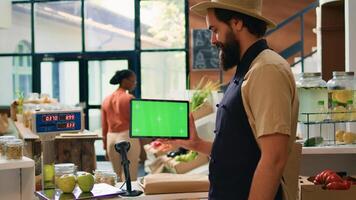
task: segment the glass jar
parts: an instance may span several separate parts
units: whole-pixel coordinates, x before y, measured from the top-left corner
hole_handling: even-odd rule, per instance
[[[333,74],[333,78],[331,79],[327,82],[328,94],[328,106],[331,111],[336,110],[341,112],[341,110],[346,111],[347,107],[347,102],[352,100],[353,102],[354,94],[354,72],[344,72],[334,71]],[[337,121],[343,121],[347,120],[347,116],[346,112],[344,116],[343,117],[340,113]]]
[[[14,136],[0,136],[0,158],[5,158],[5,145],[8,140],[16,139],[16,137]]]
[[[62,163],[60,164],[56,164],[54,165],[55,171],[55,183],[57,182],[58,178],[62,176],[63,175],[75,175],[76,173],[76,166],[72,163]]]
[[[100,170],[96,170],[94,171],[95,183],[106,183],[110,185],[115,186],[117,181],[117,176],[115,172],[109,171]]]
[[[7,160],[21,160],[23,156],[23,141],[20,139],[9,139],[11,140],[7,140],[5,144],[5,155]]]
[[[23,123],[26,128],[32,129],[32,115],[35,110],[35,107],[37,107],[33,104],[24,104],[23,107]]]
[[[321,77],[321,73],[302,73],[299,79],[297,79],[296,84],[298,92],[299,102],[299,121],[305,122],[310,121],[308,122],[319,121],[321,117],[317,114],[319,111],[319,106],[318,102],[322,101],[327,102],[328,98],[327,97],[327,90],[326,83]],[[316,113],[308,115],[301,113]]]

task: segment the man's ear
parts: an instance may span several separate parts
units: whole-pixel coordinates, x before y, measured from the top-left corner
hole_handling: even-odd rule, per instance
[[[240,32],[242,30],[243,26],[243,21],[239,19],[233,18],[230,20],[230,24],[234,32],[237,31],[235,32]]]

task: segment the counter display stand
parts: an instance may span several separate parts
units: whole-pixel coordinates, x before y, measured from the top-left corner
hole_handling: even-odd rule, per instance
[[[325,169],[331,169],[335,171],[343,171],[349,174],[356,174],[356,169],[353,167],[356,166],[356,137],[354,138],[353,142],[348,141],[343,143],[340,138],[340,133],[336,134],[338,132],[343,131],[352,133],[356,136],[356,119],[344,117],[348,115],[355,116],[355,112],[349,113],[340,112],[334,113],[329,112],[327,113],[302,113],[303,118],[304,120],[298,123],[299,132],[304,138],[298,141],[304,144],[302,151],[301,170],[300,174],[304,176],[312,176]]]
[[[79,171],[84,171],[91,172],[96,169],[96,159],[94,143],[97,140],[102,140],[101,136],[86,134],[83,136],[85,134],[70,134],[73,136],[56,136],[54,140],[47,142],[46,146],[48,154],[47,158],[48,157],[55,161],[55,163],[73,163],[77,166]],[[33,158],[41,154],[41,144],[40,137],[36,134],[32,132],[29,128],[25,127],[23,123],[19,122],[14,122],[15,127],[16,127],[19,134],[19,138],[21,138],[25,141],[24,155]]]
[[[300,127],[303,137],[302,141],[305,147],[314,147],[312,148],[304,148],[303,153],[314,152],[310,149],[325,148],[330,150],[333,147],[336,151],[333,153],[345,153],[349,152],[352,153],[356,153],[356,112],[328,112],[326,113],[302,113],[301,115],[304,120],[299,122]],[[348,134],[345,138],[344,134]],[[329,153],[331,152],[324,152]]]
[[[0,199],[17,200],[27,200],[34,196],[35,186],[35,174],[34,161],[24,156],[22,160],[8,160],[0,159],[0,195],[1,193]]]

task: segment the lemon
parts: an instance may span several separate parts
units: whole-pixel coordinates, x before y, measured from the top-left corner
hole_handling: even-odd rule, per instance
[[[346,120],[347,116],[346,113],[347,111],[345,107],[341,106],[338,106],[334,107],[332,111],[334,112],[331,114],[331,118],[335,121],[342,121]]]
[[[341,130],[337,130],[335,134],[336,140],[336,141],[341,142],[345,141],[343,140],[343,136],[345,132],[346,131]]]
[[[347,132],[343,134],[343,139],[346,144],[352,144],[353,143],[355,138],[354,134],[350,132]]]
[[[346,104],[348,100],[353,99],[353,91],[351,90],[334,90],[332,93],[332,100],[334,100],[340,103]]]

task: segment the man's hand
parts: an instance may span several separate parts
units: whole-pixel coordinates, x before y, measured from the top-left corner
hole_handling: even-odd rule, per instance
[[[288,148],[289,136],[285,134],[274,133],[276,134],[265,135],[257,139],[261,150],[261,157],[256,169],[253,179],[250,191],[249,200],[274,200],[277,192],[281,179],[288,157]]]
[[[190,136],[188,140],[176,139],[161,139],[157,140],[165,144],[169,144],[173,146],[174,147],[182,147],[191,150],[195,151],[208,155],[210,155],[211,149],[211,143],[203,140],[199,137],[196,128],[194,121],[194,118],[192,114],[190,114],[189,119]]]

